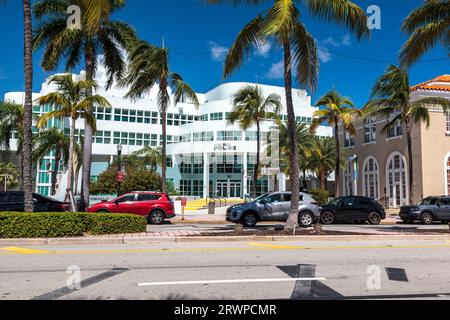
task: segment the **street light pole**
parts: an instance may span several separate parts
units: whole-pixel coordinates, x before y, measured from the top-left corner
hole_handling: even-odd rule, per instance
[[[122,153],[122,144],[118,144],[120,145],[117,145],[118,163],[117,174],[117,196],[119,197],[121,194],[121,181],[119,180],[119,176],[122,171],[121,155]]]

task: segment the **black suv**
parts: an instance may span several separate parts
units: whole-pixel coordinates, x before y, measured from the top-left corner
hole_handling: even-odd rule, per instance
[[[426,198],[416,205],[410,206],[405,206],[401,207],[400,213],[400,217],[404,223],[412,223],[416,221],[419,221],[426,225],[431,225],[434,221],[446,222],[450,222],[450,197],[446,196],[440,197],[430,197]]]
[[[386,217],[386,213],[384,208],[376,201],[370,198],[354,196],[344,197],[335,199],[325,206],[323,207],[321,215],[321,220],[324,225],[329,225],[335,222],[356,222],[363,223],[368,222],[373,225],[379,225]]]
[[[0,195],[0,212],[24,212],[25,207],[24,194],[23,192],[2,192]],[[33,194],[34,212],[66,212],[69,208],[69,204],[58,201],[54,199],[37,194]]]

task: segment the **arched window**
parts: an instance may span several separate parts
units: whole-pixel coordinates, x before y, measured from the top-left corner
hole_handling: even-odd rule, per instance
[[[388,159],[387,164],[387,168],[386,172],[387,178],[386,182],[388,194],[390,201],[390,206],[395,208],[404,205],[408,204],[408,187],[407,176],[406,161],[402,154],[398,152],[394,152]]]
[[[379,168],[377,160],[373,157],[369,157],[364,163],[363,172],[363,188],[364,196],[375,199],[375,200],[379,199],[380,195],[379,180]]]

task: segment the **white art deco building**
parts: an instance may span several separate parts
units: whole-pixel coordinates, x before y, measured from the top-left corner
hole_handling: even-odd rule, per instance
[[[215,196],[233,198],[239,198],[250,193],[252,181],[251,177],[256,157],[256,127],[246,131],[241,130],[238,125],[228,125],[227,118],[232,109],[231,97],[237,90],[251,83],[224,83],[206,93],[198,93],[200,104],[199,108],[188,101],[170,106],[167,119],[168,143],[168,170],[167,177],[183,195],[200,197]],[[107,98],[113,108],[94,108],[97,121],[97,132],[94,140],[93,151],[92,179],[94,180],[111,164],[113,157],[117,155],[117,145],[122,144],[124,157],[147,146],[161,147],[162,137],[161,115],[157,104],[157,86],[151,92],[136,102],[123,98],[127,90],[115,88],[106,91],[99,89],[97,93]],[[318,109],[311,106],[311,99],[304,90],[293,90],[295,113],[299,122],[310,123],[314,112]],[[54,158],[50,155],[47,159],[42,160],[36,173],[36,191],[47,196],[50,192],[51,182],[51,174],[48,169]],[[258,184],[258,193],[286,189],[286,176],[272,172],[271,176],[262,177]],[[280,95],[284,106],[285,99],[284,88],[265,85],[260,85],[265,95],[274,93]],[[58,191],[56,197],[63,197],[66,186],[65,172],[58,176]],[[5,95],[5,100],[23,103],[24,94],[20,92],[12,92]],[[48,126],[55,126],[68,133],[69,120],[61,121],[54,119]],[[269,121],[262,124],[262,139],[265,140],[275,125]],[[55,87],[44,83],[40,93],[34,94],[34,98],[56,91]],[[76,127],[76,136],[78,141],[83,134],[84,120],[78,120]],[[317,134],[321,136],[332,136],[331,127],[320,127]],[[34,112],[36,116],[49,111],[49,106],[34,106]],[[97,80],[101,89],[104,84],[104,72],[99,70]],[[16,141],[12,140],[12,152],[16,146]],[[287,118],[285,109],[281,113],[282,117]],[[84,77],[82,72],[78,77]]]

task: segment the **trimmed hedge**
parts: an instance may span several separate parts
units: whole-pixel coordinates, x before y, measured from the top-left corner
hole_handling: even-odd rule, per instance
[[[0,238],[46,238],[69,237],[77,237],[82,236],[86,233],[93,235],[119,234],[126,233],[141,233],[146,232],[147,223],[146,218],[139,216],[126,214],[74,213],[12,213],[6,212],[0,214]]]
[[[311,190],[310,193],[317,202],[319,202],[320,205],[324,205],[328,204],[329,200],[329,193],[327,190],[317,189],[313,189],[315,190]]]

